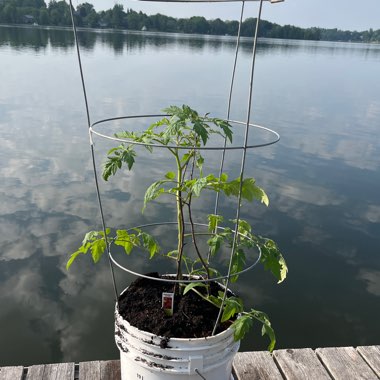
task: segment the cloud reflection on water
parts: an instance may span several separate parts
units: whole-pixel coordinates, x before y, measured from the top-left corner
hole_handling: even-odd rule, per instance
[[[361,269],[358,275],[358,278],[366,283],[366,287],[367,291],[371,294],[379,297],[380,295],[380,271],[367,269]]]

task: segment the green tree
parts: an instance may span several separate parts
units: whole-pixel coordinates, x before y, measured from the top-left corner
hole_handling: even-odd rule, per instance
[[[94,28],[99,26],[99,22],[100,20],[99,16],[95,10],[91,10],[91,12],[86,16],[85,21],[86,26],[91,27],[89,28]]]
[[[48,9],[49,16],[50,22],[52,25],[63,26],[70,26],[71,24],[71,17],[69,5],[63,0],[59,1],[58,1],[53,0],[49,2]]]
[[[229,35],[237,35],[239,26],[239,22],[237,21],[227,21],[226,23],[227,29],[226,33]]]
[[[189,19],[189,23],[190,33],[207,34],[209,31],[209,24],[207,20],[203,17],[199,16],[194,16]]]
[[[15,6],[11,3],[9,3],[5,5],[3,9],[3,21],[7,23],[16,23],[17,21],[17,10]]]
[[[254,32],[256,24],[256,19],[252,18],[247,18],[247,19],[243,21],[241,28],[241,35],[244,36],[252,36]]]
[[[45,9],[40,9],[38,20],[38,21],[40,25],[49,25],[50,22],[49,19],[48,11]]]
[[[227,34],[227,24],[220,19],[218,18],[209,22],[210,29],[210,33],[212,34],[219,35],[223,35]]]
[[[140,18],[137,12],[133,11],[134,10],[130,10],[127,12],[126,19],[128,29],[133,30],[138,30],[142,28],[142,26],[140,26]]]
[[[123,5],[119,4],[115,4],[112,10],[111,26],[114,28],[122,28],[124,23],[124,19],[125,15]]]

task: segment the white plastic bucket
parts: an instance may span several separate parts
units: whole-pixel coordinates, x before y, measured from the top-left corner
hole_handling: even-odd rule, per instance
[[[115,317],[115,340],[120,352],[121,370],[121,380],[173,380],[177,379],[196,380],[206,379],[211,380],[231,380],[231,375],[233,358],[240,346],[240,342],[235,342],[233,338],[233,329],[230,328],[214,336],[203,338],[171,338],[167,341],[166,348],[161,348],[162,342],[165,338],[138,329],[132,326],[120,316],[116,306]]]

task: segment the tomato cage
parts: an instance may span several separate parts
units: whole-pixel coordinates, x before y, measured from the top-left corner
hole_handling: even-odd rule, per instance
[[[223,287],[227,290],[232,278],[253,269],[260,260],[261,256],[261,251],[258,245],[252,258],[242,269],[231,273],[236,243],[242,233],[239,230],[239,222],[241,218],[242,188],[245,176],[247,154],[249,150],[260,148],[275,144],[280,138],[279,134],[270,128],[252,122],[252,110],[255,68],[259,29],[264,2],[273,3],[281,2],[284,0],[252,0],[259,3],[255,26],[253,32],[253,45],[251,54],[249,76],[247,80],[247,102],[245,119],[237,120],[231,118],[231,105],[233,97],[238,57],[242,39],[241,30],[244,15],[245,1],[241,1],[241,7],[239,25],[236,39],[235,54],[231,74],[226,115],[220,119],[243,131],[240,143],[229,143],[227,137],[212,146],[201,146],[194,148],[198,151],[213,151],[220,154],[219,177],[223,173],[226,157],[226,152],[230,151],[241,152],[239,173],[240,185],[237,196],[234,222],[235,226],[232,230],[233,237],[228,258],[228,264],[224,273],[206,278],[201,278],[202,282],[223,281]],[[95,149],[94,138],[150,148],[159,149],[188,149],[193,147],[187,147],[151,142],[138,141],[125,137],[118,137],[106,130],[115,123],[121,123],[138,120],[148,120],[165,117],[167,114],[135,114],[109,118],[92,122],[90,114],[80,48],[78,41],[77,28],[71,0],[70,7],[78,61],[85,106],[91,151],[94,179],[101,221],[116,300],[118,299],[118,293],[114,271],[116,267],[135,276],[164,282],[189,284],[199,282],[199,278],[184,277],[179,280],[167,277],[153,277],[132,269],[120,263],[111,250],[107,235],[107,224],[103,208],[102,197],[99,186],[95,156]],[[136,228],[143,229],[159,226],[175,226],[176,222],[167,221],[165,222],[155,222],[126,228],[130,231]],[[185,222],[184,227],[190,229],[194,226],[197,230],[194,234],[205,234],[206,224]],[[168,3],[176,2],[195,3],[208,3],[239,0],[213,0],[209,1],[197,0],[164,0]],[[252,136],[252,130],[265,135],[264,141],[257,142]],[[214,214],[217,215],[220,205],[219,192],[217,192],[214,202]],[[218,319],[215,324],[217,324],[222,312],[221,306]],[[146,0],[154,2],[158,0]],[[222,227],[217,228],[222,231]]]

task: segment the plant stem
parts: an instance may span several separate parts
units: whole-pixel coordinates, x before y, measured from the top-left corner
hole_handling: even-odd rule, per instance
[[[187,202],[189,219],[191,227],[191,234],[194,247],[199,258],[206,273],[206,279],[209,279],[209,269],[208,265],[205,261],[200,252],[197,244],[193,221],[192,217],[191,204],[192,198],[192,194],[191,191],[188,197],[188,204]],[[193,179],[194,173],[196,156],[196,152],[194,148],[192,156],[192,163],[191,168],[190,179]],[[197,140],[196,142],[195,146],[197,144]]]
[[[177,248],[178,252],[177,261],[177,265],[176,280],[182,280],[182,262],[184,239],[184,223],[183,210],[182,193],[180,189],[183,181],[183,169],[181,165],[180,160],[178,153],[178,150],[176,150],[174,155],[176,160],[177,166],[177,177],[178,189],[176,192],[177,217],[178,237],[178,244]],[[178,283],[175,283],[174,288],[174,293],[176,292]]]
[[[194,246],[194,247],[199,258],[206,273],[206,279],[209,279],[209,268],[207,263],[206,263],[199,250],[196,240],[194,228],[194,224],[192,219],[191,206],[191,195],[190,197],[188,205],[187,203],[188,207],[189,219],[191,227],[191,231],[192,239]]]
[[[220,306],[212,301],[211,300],[210,298],[204,295],[196,289],[194,288],[190,289],[193,291],[203,299],[208,302],[214,306],[218,308],[219,306],[220,308]],[[208,286],[209,288],[209,285]]]

